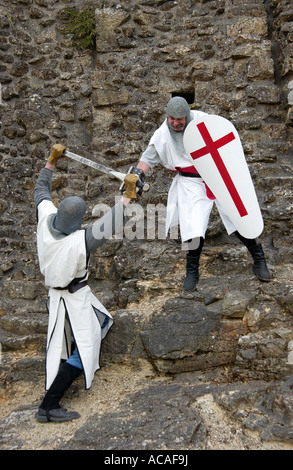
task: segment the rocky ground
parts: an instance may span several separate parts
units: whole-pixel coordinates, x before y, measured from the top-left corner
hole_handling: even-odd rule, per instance
[[[18,383],[1,394],[1,450],[171,450],[293,450],[293,429],[290,418],[293,414],[293,402],[292,398],[293,376],[285,381],[276,383],[254,382],[246,383],[232,382],[228,367],[216,371],[181,374],[174,376],[157,376],[146,361],[141,360],[136,363],[112,364],[105,365],[96,375],[92,388],[88,391],[83,390],[82,378],[73,386],[64,398],[64,405],[79,412],[81,416],[78,420],[66,423],[41,424],[36,421],[36,411],[43,393],[43,383]]]
[[[235,263],[219,259],[217,273],[227,265],[234,268],[234,284],[223,274],[223,280],[207,275],[212,272],[213,248],[203,258],[202,274],[197,292],[183,296],[181,285],[183,269],[177,267],[172,275],[166,272],[163,283],[148,277],[140,281],[140,289],[144,288],[138,302],[128,284],[127,290],[120,289],[128,296],[128,306],[115,312],[115,326],[103,343],[101,370],[97,372],[91,390],[85,391],[82,377],[68,391],[63,402],[65,407],[78,411],[81,416],[78,420],[66,423],[41,424],[36,421],[36,413],[44,391],[44,370],[45,318],[38,322],[38,315],[33,311],[27,316],[21,311],[22,322],[15,312],[1,318],[3,351],[1,364],[0,425],[0,449],[5,450],[214,450],[293,450],[293,366],[286,363],[290,315],[278,307],[280,285],[290,284],[285,266],[270,266],[275,280],[264,286],[255,281],[246,259],[243,267],[238,259],[237,267],[243,271],[239,278]],[[243,331],[244,319],[251,310],[262,312],[262,320],[248,316],[250,329]],[[250,302],[243,304],[227,298],[237,291],[237,299],[246,295]],[[172,332],[172,319],[177,312],[178,344]],[[149,269],[153,269],[157,247],[148,258]],[[103,294],[111,297],[109,288]],[[211,334],[205,329],[211,323]],[[184,371],[183,367],[191,367],[190,372]],[[120,301],[124,307],[124,297],[120,296]],[[204,313],[204,323],[198,317]],[[200,334],[204,334],[205,342],[201,341]],[[190,355],[190,347],[197,352]],[[235,360],[228,360],[236,352]],[[287,295],[286,305],[291,306]],[[238,342],[233,339],[241,334]]]

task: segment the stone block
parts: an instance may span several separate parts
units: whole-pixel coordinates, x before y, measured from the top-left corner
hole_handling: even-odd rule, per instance
[[[239,330],[237,334],[237,328],[221,324],[221,315],[211,311],[200,302],[190,299],[173,298],[167,301],[162,310],[153,314],[141,333],[142,340],[148,356],[159,371],[167,373],[178,373],[210,368],[222,364],[226,364],[232,361],[234,356],[233,345],[242,330],[242,326],[239,322]]]
[[[111,51],[121,50],[117,40],[117,35],[115,30],[125,22],[129,18],[129,14],[122,10],[115,10],[111,8],[104,8],[100,9],[96,9],[97,37],[96,35],[96,47],[97,51],[103,53]]]
[[[241,17],[232,24],[227,26],[227,37],[236,37],[241,36],[252,39],[253,36],[267,37],[267,22],[266,18],[256,17],[257,18]]]
[[[125,91],[124,92],[120,90],[103,90],[99,89],[101,90],[95,90],[92,95],[92,102],[94,107],[105,106],[116,105],[127,104],[129,101],[129,93]]]

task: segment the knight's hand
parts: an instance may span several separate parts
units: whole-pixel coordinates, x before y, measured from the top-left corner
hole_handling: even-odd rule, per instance
[[[52,148],[51,153],[47,161],[53,165],[56,165],[58,159],[64,156],[64,153],[63,153],[66,149],[67,148],[60,144],[54,144],[54,146]]]
[[[124,180],[124,189],[123,196],[126,198],[132,199],[136,199],[137,197],[136,187],[138,180],[139,182],[139,178],[137,175],[130,173],[131,174],[127,174]]]
[[[142,170],[138,168],[134,168],[131,172],[131,174],[136,175],[138,178],[136,185],[137,187],[137,194],[140,195],[142,194],[144,188],[145,182],[145,174]]]

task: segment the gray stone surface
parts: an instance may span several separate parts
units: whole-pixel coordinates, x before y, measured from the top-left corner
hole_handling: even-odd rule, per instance
[[[268,384],[283,383],[290,374],[293,360],[289,345],[292,340],[292,154],[292,9],[289,0],[266,1],[197,1],[163,2],[154,0],[125,2],[111,1],[94,1],[98,30],[95,50],[80,50],[71,36],[62,34],[65,23],[64,8],[69,4],[52,0],[14,0],[0,3],[0,161],[1,165],[0,196],[0,285],[1,397],[5,403],[16,386],[19,394],[43,380],[47,319],[45,302],[47,294],[38,266],[36,248],[36,225],[33,191],[36,178],[55,142],[61,142],[71,150],[126,172],[139,158],[153,132],[164,119],[166,103],[174,93],[190,97],[191,108],[221,115],[231,120],[239,131],[262,211],[265,226],[261,239],[273,278],[268,284],[258,282],[251,271],[252,261],[246,250],[232,235],[228,238],[215,209],[212,213],[200,267],[200,281],[196,292],[188,295],[181,290],[185,267],[185,254],[178,239],[162,239],[158,235],[164,223],[164,214],[158,217],[155,236],[147,237],[147,206],[153,211],[166,205],[167,192],[174,175],[160,167],[154,168],[147,176],[151,189],[141,200],[144,224],[143,236],[110,241],[92,256],[90,282],[94,292],[114,316],[115,324],[103,344],[102,360],[106,365],[145,360],[157,377],[189,373],[209,374],[211,370],[228,370],[234,381],[263,381]],[[74,162],[62,160],[54,174],[53,195],[55,203],[72,194],[85,198],[89,208],[86,223],[93,221],[100,203],[112,206],[119,193],[117,181]],[[268,441],[292,442],[292,418],[286,388],[278,422],[277,397],[274,401],[274,418],[259,408],[237,417],[241,427],[254,428]],[[195,408],[187,408],[194,420],[184,420],[172,404],[172,416],[187,439],[183,443],[198,448],[207,446],[206,429]],[[139,420],[135,413],[127,417],[126,406],[109,414],[99,426],[105,433],[112,424],[133,435]],[[146,387],[128,398],[141,410],[149,392],[153,399],[159,395],[159,388]],[[158,448],[166,443],[162,430],[152,428],[149,416],[144,423],[153,443],[158,439]],[[175,391],[186,405],[185,385],[163,389],[167,402]],[[74,439],[86,446],[83,435],[91,433],[95,426],[92,416]],[[92,7],[91,1],[73,0],[69,6],[78,10]],[[151,446],[140,427],[139,439],[127,445]],[[169,405],[163,405],[163,398],[158,398],[163,412],[158,421],[163,423]],[[30,409],[14,415],[23,424]],[[173,435],[168,445],[180,446]],[[115,437],[109,433],[109,441],[115,447]],[[24,447],[21,439],[15,446]]]

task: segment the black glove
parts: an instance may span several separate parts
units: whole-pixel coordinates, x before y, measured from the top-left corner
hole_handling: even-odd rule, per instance
[[[139,178],[136,184],[136,186],[138,189],[137,194],[140,195],[142,194],[145,182],[145,174],[142,170],[138,168],[135,168],[130,172],[135,175]]]

